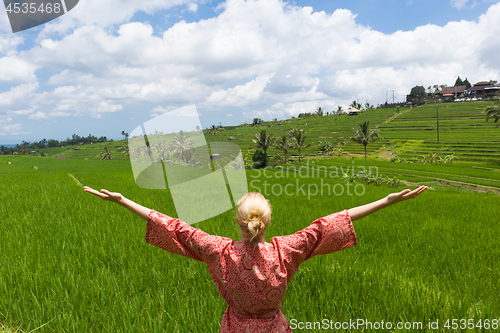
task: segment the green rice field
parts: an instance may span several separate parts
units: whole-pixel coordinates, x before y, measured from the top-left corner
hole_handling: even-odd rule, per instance
[[[379,199],[399,189],[364,184],[359,181],[349,184],[341,180],[335,169],[351,172],[362,167],[387,175],[397,175],[413,189],[419,184],[432,186],[417,199],[397,204],[354,223],[359,245],[341,252],[315,257],[303,263],[290,284],[281,309],[290,323],[311,323],[326,320],[339,323],[360,320],[373,322],[416,323],[409,331],[462,332],[460,321],[453,329],[452,319],[466,320],[470,332],[491,332],[500,319],[500,195],[447,184],[445,181],[480,185],[486,188],[500,188],[498,164],[490,161],[465,161],[448,165],[401,164],[373,158],[365,162],[361,156],[352,160],[340,157],[309,160],[289,165],[296,173],[270,167],[267,171],[247,170],[250,191],[261,191],[273,205],[272,222],[266,234],[267,242],[273,236],[293,233],[307,226],[317,218]],[[141,204],[172,216],[177,216],[169,190],[146,190],[136,186],[127,157],[117,155],[116,160],[100,161],[95,158],[101,149],[87,147],[78,151],[62,149],[49,155],[67,154],[67,160],[32,156],[0,156],[0,332],[218,332],[226,304],[218,293],[204,264],[181,256],[170,254],[145,243],[145,222],[125,209],[84,192],[83,185],[116,191]],[[234,209],[195,225],[207,232],[240,240]],[[412,116],[413,110],[403,114],[384,124],[384,120],[393,114],[392,110],[382,110],[369,121],[394,134],[394,139],[403,140],[396,131],[405,131],[403,118]],[[346,136],[356,122],[347,116],[337,118]],[[318,139],[325,130],[313,130],[316,119],[306,119],[312,139]],[[431,138],[414,135],[411,140],[422,140],[421,152],[430,147]],[[255,128],[242,128],[239,138],[250,138]],[[486,135],[487,141],[496,142],[494,149],[498,153],[497,133]],[[235,140],[244,149],[251,148],[250,140]],[[369,327],[341,331],[372,332]],[[429,322],[439,322],[439,329],[430,330]],[[233,130],[215,135],[220,141]],[[320,166],[326,168],[330,173],[313,172]],[[338,331],[318,327],[311,332]],[[279,190],[290,183],[289,195]],[[478,137],[471,128],[472,140]],[[453,136],[442,135],[445,142]]]

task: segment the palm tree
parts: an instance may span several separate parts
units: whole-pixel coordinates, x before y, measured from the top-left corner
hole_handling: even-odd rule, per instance
[[[485,108],[486,116],[486,120],[487,122],[490,118],[494,119],[494,122],[497,123],[500,118],[500,93],[497,93],[497,97],[495,100],[494,105],[491,105]],[[496,126],[496,127],[500,127],[500,123]]]
[[[172,155],[178,158],[187,163],[190,160],[192,160],[192,153],[194,149],[194,141],[187,136],[186,132],[181,130],[169,144],[168,148]]]
[[[367,148],[366,148],[368,144],[369,143],[381,138],[379,134],[379,130],[369,130],[369,123],[370,122],[366,121],[361,124],[360,124],[358,128],[352,128],[356,131],[355,136],[351,137],[351,141],[356,141],[363,144],[365,153],[365,162],[367,158]]]
[[[299,157],[299,163],[300,161],[300,155],[301,149],[304,149],[310,146],[311,145],[306,145],[305,142],[306,136],[300,131],[296,129],[292,129],[290,132],[290,133],[294,140],[294,149],[295,147],[298,151]]]
[[[212,127],[210,129],[209,133],[214,135],[215,136],[218,132],[219,134],[219,129],[214,125],[212,125]]]
[[[276,138],[272,138],[272,134],[267,135],[266,130],[261,130],[256,134],[254,139],[251,140],[256,144],[256,148],[258,149],[262,149],[263,150],[265,155],[267,156],[267,149],[269,149],[273,144]]]
[[[318,110],[317,108],[315,115],[316,113],[316,116],[320,117],[324,115],[324,111],[322,107],[318,107]]]
[[[351,108],[355,108],[359,110],[363,107],[362,106],[359,102],[358,103],[355,99],[350,105]]]
[[[342,106],[338,106],[337,109],[336,114],[338,115],[342,115],[340,114],[344,113],[344,110]]]
[[[109,151],[108,147],[104,147],[104,150],[97,156],[101,158],[101,160],[109,160],[113,159],[112,153],[113,152]]]
[[[285,163],[289,162],[288,161],[288,157],[287,156],[288,150],[293,148],[294,147],[293,143],[288,135],[283,135],[283,136],[277,139],[275,147],[280,150],[283,150],[285,154]]]

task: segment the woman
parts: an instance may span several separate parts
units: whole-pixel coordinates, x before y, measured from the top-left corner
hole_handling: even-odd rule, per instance
[[[228,305],[222,319],[220,332],[292,332],[288,322],[280,310],[287,286],[302,262],[318,254],[326,254],[342,250],[356,245],[357,241],[352,222],[395,203],[416,197],[425,190],[427,186],[421,186],[413,191],[407,189],[366,205],[339,212],[316,220],[308,227],[292,235],[273,237],[268,244],[264,241],[265,231],[271,220],[271,206],[261,193],[253,192],[248,193],[238,202],[236,220],[241,230],[242,240],[238,241],[223,237],[210,235],[179,220],[142,206],[118,194],[102,189],[100,192],[85,186],[84,190],[106,200],[120,204],[147,221],[146,241],[169,252],[186,256],[206,263],[219,292]]]

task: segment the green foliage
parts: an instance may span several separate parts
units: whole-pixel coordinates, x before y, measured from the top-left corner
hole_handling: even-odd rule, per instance
[[[500,118],[500,92],[498,92],[495,99],[494,104],[492,105],[487,106],[484,111],[486,114],[486,122],[490,119],[494,119],[494,122],[497,123]],[[500,123],[496,126],[496,127],[500,127]]]
[[[333,151],[333,146],[331,142],[325,140],[323,141],[320,140],[318,145],[320,149],[320,153],[324,154],[328,154],[332,149]]]
[[[372,142],[381,138],[379,134],[379,130],[378,129],[372,130],[369,129],[369,122],[365,121],[356,128],[354,128],[355,132],[355,134],[351,139],[351,141],[355,141],[359,143],[363,144],[365,151],[365,161],[367,157],[366,145],[367,147],[368,143]]]
[[[258,118],[254,118],[252,122],[251,126],[255,126],[263,123],[262,119]]]
[[[307,136],[303,135],[303,130],[298,130],[295,128],[290,131],[289,134],[293,139],[293,143],[294,147],[298,150],[298,161],[300,162],[301,155],[301,150],[311,146],[305,143],[306,137]]]
[[[288,161],[288,152],[289,150],[294,148],[294,143],[291,139],[289,135],[284,134],[275,141],[275,148],[276,148],[283,151],[285,155],[285,163],[289,162]]]
[[[263,168],[267,167],[269,159],[266,153],[260,150],[256,150],[252,158],[253,164],[252,168],[256,169]]]
[[[417,102],[422,102],[423,99],[426,95],[426,91],[424,87],[422,86],[416,86],[411,89],[410,95],[412,98],[413,99],[419,101]]]
[[[256,146],[257,149],[262,149],[264,153],[267,157],[267,150],[274,144],[275,140],[275,138],[271,137],[274,135],[266,133],[266,130],[262,130],[255,134],[255,138],[253,139],[252,140]]]
[[[101,159],[102,160],[109,160],[113,159],[113,157],[112,152],[107,148],[109,147],[104,147],[104,149],[97,157]]]
[[[463,81],[463,84],[467,87],[465,88],[470,88],[472,86],[470,82],[469,82],[467,78]]]

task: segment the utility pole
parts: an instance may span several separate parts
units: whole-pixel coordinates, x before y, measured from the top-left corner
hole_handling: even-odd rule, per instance
[[[436,107],[436,112],[437,128],[437,142],[439,145],[439,120],[438,111],[438,107]]]

